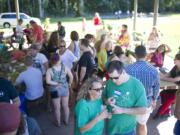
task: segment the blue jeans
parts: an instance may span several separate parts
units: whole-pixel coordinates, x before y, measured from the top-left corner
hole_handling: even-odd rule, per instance
[[[174,135],[180,135],[180,120],[176,120],[178,121],[175,123],[174,131]]]
[[[116,133],[113,135],[136,135],[136,131],[134,130],[131,132],[123,134]]]

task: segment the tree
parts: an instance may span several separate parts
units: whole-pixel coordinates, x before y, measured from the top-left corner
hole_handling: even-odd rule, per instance
[[[8,13],[9,12],[13,11],[11,9],[11,1],[9,0],[7,0],[8,9]]]
[[[68,15],[68,2],[70,1],[66,0],[65,1],[65,15]]]
[[[39,16],[40,18],[44,18],[44,7],[46,0],[38,0],[39,10]]]
[[[45,15],[56,16],[67,16],[68,14],[72,14],[76,16],[81,16],[85,14],[91,14],[96,12],[103,13],[113,13],[116,11],[120,10],[124,12],[128,10],[132,11],[134,0],[19,0],[19,2],[20,12],[24,12],[32,16],[38,16],[42,19]],[[159,0],[160,4],[159,11],[170,11],[172,12],[176,11],[180,11],[180,0]],[[139,1],[138,5],[139,4],[138,8],[140,12],[152,12],[153,10],[154,0],[137,0]],[[0,12],[14,12],[15,10],[14,0],[0,0]]]
[[[77,17],[82,16],[84,13],[84,0],[74,0],[74,9]]]

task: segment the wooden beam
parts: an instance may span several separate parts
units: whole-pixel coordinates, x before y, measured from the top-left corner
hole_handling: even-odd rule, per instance
[[[138,0],[134,0],[134,15],[133,28],[134,33],[136,30],[136,24],[137,16],[138,4]]]
[[[15,5],[16,15],[17,23],[18,25],[18,21],[20,17],[19,16],[19,0],[15,0]]]
[[[156,26],[157,24],[158,11],[159,7],[159,0],[154,0],[154,13],[153,22],[153,26]]]

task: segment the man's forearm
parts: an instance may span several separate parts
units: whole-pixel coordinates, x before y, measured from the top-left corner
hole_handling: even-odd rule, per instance
[[[173,78],[167,77],[162,78],[160,79],[166,81],[171,82],[175,82],[177,81]]]
[[[126,114],[134,115],[145,114],[147,111],[146,107],[139,107],[135,108],[123,108],[123,112]]]

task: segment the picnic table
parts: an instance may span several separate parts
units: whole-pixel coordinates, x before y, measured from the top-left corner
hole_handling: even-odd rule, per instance
[[[179,85],[178,87],[178,84],[175,83],[162,80],[160,82],[160,89],[166,90],[167,89],[178,89]]]

